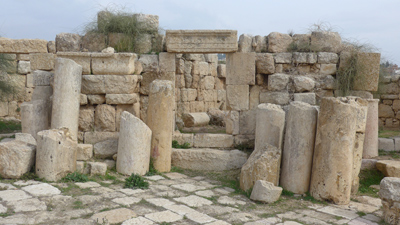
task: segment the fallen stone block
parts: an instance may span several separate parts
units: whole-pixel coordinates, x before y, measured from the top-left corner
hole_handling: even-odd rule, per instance
[[[88,162],[90,169],[90,175],[105,175],[107,170],[107,164],[102,162]]]
[[[261,180],[257,180],[254,185],[251,194],[250,199],[257,201],[268,203],[272,203],[277,201],[280,198],[283,188],[274,186],[273,183],[267,181]]]
[[[22,141],[15,140],[7,142],[3,143],[0,143],[0,174],[2,178],[11,179],[18,179],[24,174],[30,171],[35,162],[35,158],[36,146],[27,143]]]
[[[93,148],[94,150],[94,156],[95,158],[104,159],[109,158],[111,159],[113,155],[117,153],[118,149],[118,140],[110,139],[112,140],[107,140],[94,144]]]
[[[182,116],[183,121],[185,125],[185,127],[197,127],[206,126],[209,124],[210,120],[210,118],[207,113],[203,112],[199,112],[201,113],[184,113]]]
[[[36,139],[30,134],[26,133],[16,133],[15,136],[15,140],[20,141],[22,141],[32,145],[37,145]]]
[[[226,150],[204,149],[172,149],[172,165],[182,168],[196,170],[219,171],[237,169],[241,168],[247,159],[247,154],[238,150]]]
[[[388,160],[380,160],[376,162],[376,168],[380,171],[387,177],[399,177],[400,179],[400,161]]]

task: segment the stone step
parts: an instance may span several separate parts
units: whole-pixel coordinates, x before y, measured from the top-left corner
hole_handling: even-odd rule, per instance
[[[172,166],[175,166],[186,169],[198,170],[217,171],[240,169],[247,160],[247,154],[241,151],[237,150],[219,150],[207,148],[193,148],[189,149],[172,149]]]

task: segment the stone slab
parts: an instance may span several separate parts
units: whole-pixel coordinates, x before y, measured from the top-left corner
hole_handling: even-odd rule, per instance
[[[51,185],[46,183],[42,183],[42,184],[31,185],[23,187],[22,190],[23,190],[36,197],[52,196],[55,195],[61,194],[61,191],[57,188]]]

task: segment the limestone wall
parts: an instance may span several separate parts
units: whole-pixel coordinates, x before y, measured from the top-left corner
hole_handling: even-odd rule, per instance
[[[384,78],[381,84],[378,96],[375,96],[380,99],[379,106],[379,126],[388,129],[396,129],[400,128],[400,100],[399,96],[400,92],[399,83],[400,78],[399,74],[394,76],[388,76]]]

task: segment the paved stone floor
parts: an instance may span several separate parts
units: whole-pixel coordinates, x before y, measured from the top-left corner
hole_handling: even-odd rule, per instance
[[[170,224],[207,224],[214,225],[237,224],[253,225],[262,224],[283,224],[287,225],[304,224],[384,224],[381,219],[382,214],[380,199],[363,196],[354,197],[349,205],[339,206],[318,202],[313,202],[301,197],[294,197],[282,196],[278,202],[271,204],[256,203],[250,200],[245,195],[235,193],[235,190],[222,185],[220,181],[209,179],[203,176],[190,177],[183,174],[175,172],[146,177],[150,184],[149,189],[123,189],[123,177],[116,180],[91,181],[84,183],[45,183],[31,180],[25,181],[18,181],[2,180],[0,184],[0,224],[121,224],[125,225]]]

